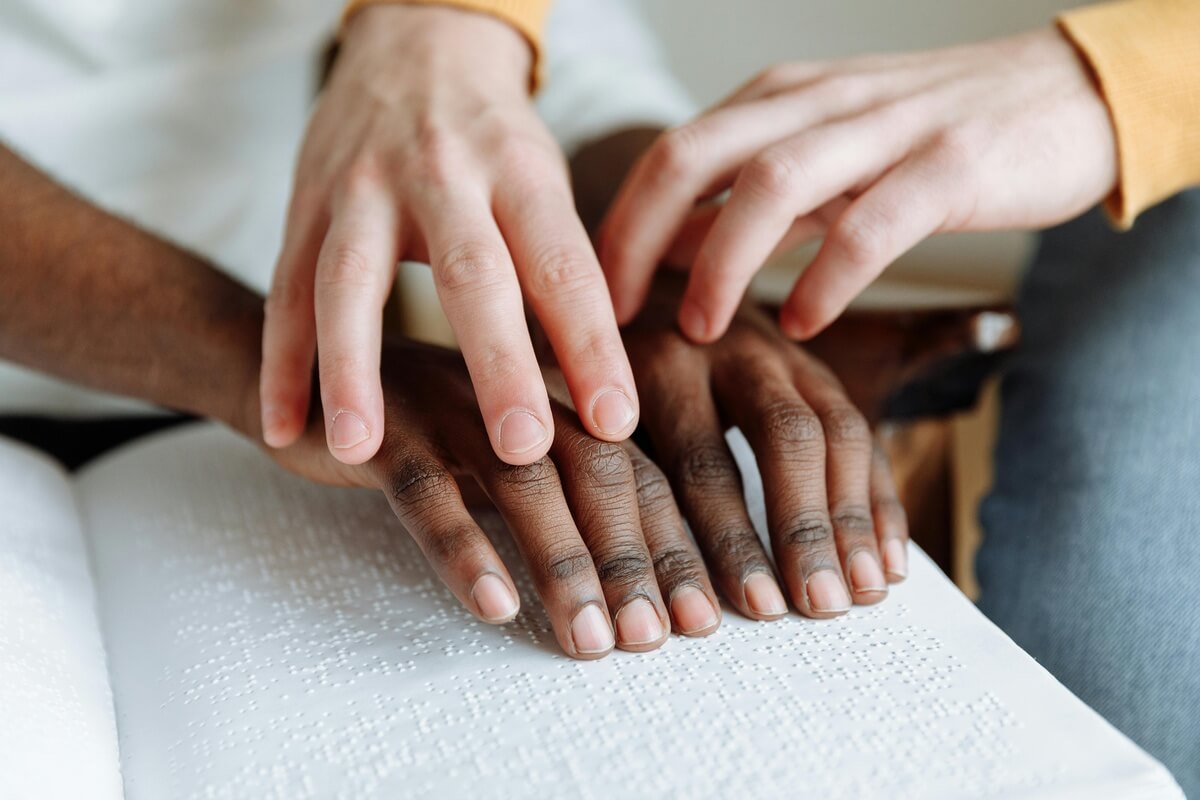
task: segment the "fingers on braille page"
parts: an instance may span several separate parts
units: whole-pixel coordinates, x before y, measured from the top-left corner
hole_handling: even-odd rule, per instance
[[[670,618],[660,593],[652,558],[642,531],[635,475],[629,453],[622,445],[598,440],[589,436],[564,408],[555,423],[559,431],[551,453],[559,469],[567,501],[583,541],[589,551],[614,624],[617,646],[624,650],[641,651],[655,649],[665,640],[670,630]]]
[[[880,550],[883,555],[886,574],[890,583],[903,581],[908,575],[908,553],[909,531],[906,513],[898,494],[889,457],[877,440],[873,449],[871,475],[871,506]]]
[[[523,291],[543,327],[563,372],[580,421],[595,438],[613,442],[625,440],[635,429],[639,414],[637,392],[603,275],[588,236],[577,214],[564,176],[559,187],[529,183],[527,177],[502,192],[494,201],[504,240],[509,244]]]
[[[309,196],[296,193],[291,202],[282,250],[273,274],[271,287],[265,303],[260,386],[261,415],[264,441],[271,447],[287,447],[303,433],[308,417],[316,349],[316,329],[314,305],[314,285],[317,260],[328,224],[328,217]]]
[[[486,623],[500,624],[513,620],[520,608],[519,597],[514,582],[492,544],[468,512],[458,485],[443,463],[424,448],[414,446],[399,454],[380,459],[381,483],[392,509],[418,545],[441,579],[467,609]]]
[[[648,382],[644,390],[658,399],[644,411],[643,419],[660,464],[667,475],[719,591],[741,613],[753,619],[775,619],[787,613],[787,605],[771,563],[754,528],[746,508],[741,476],[724,437],[724,426],[711,397],[707,369],[698,365],[694,383],[681,381],[677,372],[669,380]]]
[[[633,466],[642,531],[651,556],[661,595],[666,598],[674,630],[686,636],[705,636],[715,631],[720,623],[720,605],[697,545],[686,528],[665,474],[643,453],[631,443],[625,445]]]
[[[580,534],[564,495],[564,488],[554,464],[548,456],[526,465],[508,465],[492,456],[476,473],[476,477],[500,512],[512,534],[547,613],[561,647],[568,656],[581,659],[601,658],[611,652],[616,643],[606,597],[589,550]]]
[[[794,372],[795,385],[815,414],[822,432],[826,451],[826,491],[837,550],[854,602],[858,604],[873,604],[887,597],[887,586],[872,513],[871,488],[873,440],[870,428],[865,418],[852,404],[829,368],[801,352],[797,357]]]
[[[714,388],[729,421],[741,428],[754,452],[762,475],[767,521],[775,558],[793,603],[805,615],[816,618],[833,617],[847,612],[852,604],[841,567],[826,495],[826,444],[820,420],[795,387],[785,361],[775,352],[745,352],[737,359],[725,360],[714,372]]]

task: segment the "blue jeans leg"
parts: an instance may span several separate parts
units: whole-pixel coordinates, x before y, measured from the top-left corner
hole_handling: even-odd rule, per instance
[[[986,538],[978,558],[982,610],[1069,688],[1170,768],[1189,796],[1200,798],[1200,191],[1182,194],[1145,214],[1131,232],[1117,235],[1094,213],[1046,233],[1017,299],[1024,337],[1002,378],[1002,413],[996,457],[996,483],[980,511]]]

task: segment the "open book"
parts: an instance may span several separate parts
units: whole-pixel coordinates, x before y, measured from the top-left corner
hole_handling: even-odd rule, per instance
[[[616,653],[599,662],[574,662],[562,656],[503,531],[495,534],[523,594],[523,615],[500,629],[476,621],[443,589],[377,492],[321,488],[283,473],[253,446],[222,430],[204,426],[160,434],[110,455],[72,479],[44,457],[17,445],[0,443],[0,798],[372,798],[524,797],[1181,798],[1167,771],[1082,704],[996,629],[914,548],[910,578],[882,604],[820,623],[795,616],[758,624],[727,610],[721,631],[703,640],[672,638],[654,654]],[[752,507],[761,511],[761,493],[743,444],[738,446]]]

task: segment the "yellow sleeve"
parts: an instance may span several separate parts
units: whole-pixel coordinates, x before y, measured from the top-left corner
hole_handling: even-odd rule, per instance
[[[541,58],[541,39],[546,17],[552,0],[349,0],[342,14],[342,27],[356,11],[370,5],[388,3],[447,5],[491,15],[511,25],[529,41],[534,53],[534,63],[531,84],[535,89],[540,80]]]
[[[1119,185],[1105,205],[1112,220],[1120,228],[1128,228],[1139,213],[1183,189],[1200,184],[1200,0],[1121,0],[1069,11],[1059,18],[1060,29],[1076,45],[1093,69],[1113,120],[1119,157]]]

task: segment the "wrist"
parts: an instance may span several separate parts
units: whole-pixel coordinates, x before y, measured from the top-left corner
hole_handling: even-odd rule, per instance
[[[524,98],[528,96],[534,61],[532,45],[522,34],[504,21],[484,13],[449,6],[397,3],[383,3],[364,6],[347,21],[342,36],[342,59],[355,61],[360,67],[392,77],[397,74],[416,75],[459,73],[470,76],[472,83],[486,85],[489,90],[512,91]]]
[[[195,371],[204,375],[204,380],[194,380],[184,410],[216,420],[254,441],[262,442],[262,428],[259,383],[263,321],[263,305],[260,297],[238,285],[223,281],[196,287],[195,303],[212,309],[211,315],[200,323],[199,329],[189,332],[177,351],[190,350],[187,358]],[[164,386],[162,395],[170,397],[175,391]],[[211,268],[197,266],[198,270],[212,272]],[[173,352],[171,360],[179,360],[179,355]]]

